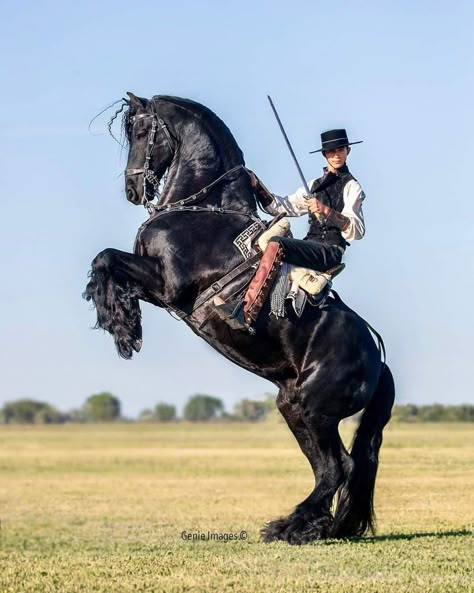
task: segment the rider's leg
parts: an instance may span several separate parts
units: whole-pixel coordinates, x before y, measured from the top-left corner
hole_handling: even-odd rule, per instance
[[[247,330],[252,320],[255,320],[265,300],[266,296],[270,290],[280,264],[282,251],[280,247],[277,243],[269,243],[267,246],[261,259],[257,270],[251,281],[242,301],[232,302],[221,302],[218,298],[214,299],[215,311],[228,325],[234,329],[240,329]]]
[[[293,265],[318,271],[324,272],[335,266],[340,264],[344,250],[340,246],[325,243],[308,240],[302,240],[278,236],[270,238],[270,242],[276,242],[283,248],[283,261]]]

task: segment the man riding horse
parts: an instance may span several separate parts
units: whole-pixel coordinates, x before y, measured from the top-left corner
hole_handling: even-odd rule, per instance
[[[283,197],[271,193],[256,176],[253,176],[253,186],[265,211],[272,215],[302,216],[309,213],[310,227],[306,237],[302,240],[284,236],[275,235],[270,238],[260,265],[265,268],[268,259],[274,260],[279,252],[278,260],[312,271],[323,272],[334,271],[323,276],[324,285],[340,270],[341,260],[349,241],[361,239],[365,233],[362,205],[365,196],[359,183],[350,172],[346,164],[347,158],[351,150],[350,146],[361,142],[349,142],[345,129],[335,129],[321,133],[322,147],[314,152],[322,152],[327,162],[323,176],[312,180],[308,184],[312,196],[308,196],[305,188],[301,187],[293,194]],[[249,329],[244,317],[244,306],[249,296],[259,290],[261,283],[265,281],[266,275],[257,272],[242,302],[216,303],[216,311],[233,329]],[[259,314],[254,308],[254,315]],[[320,282],[319,291],[323,288]]]
[[[119,354],[128,360],[142,348],[141,300],[178,315],[191,330],[229,360],[279,387],[276,403],[310,465],[315,481],[311,492],[289,514],[265,524],[261,540],[301,544],[325,538],[359,536],[374,527],[374,493],[383,428],[389,420],[395,393],[393,378],[364,320],[334,293],[316,307],[304,307],[300,316],[260,315],[255,324],[256,334],[233,330],[217,316],[213,296],[230,302],[248,286],[262,253],[256,252],[245,258],[234,242],[254,226],[261,230],[267,226],[257,217],[256,192],[240,149],[229,129],[209,108],[188,99],[159,95],[146,100],[129,93],[130,100],[122,104],[124,129],[129,148],[125,179],[126,197],[130,202],[147,206],[152,213],[138,231],[133,253],[107,247],[94,257],[84,296],[96,306],[97,326],[112,334]],[[313,256],[308,265],[325,267],[341,259],[335,245],[344,249],[345,241],[363,232],[355,217],[361,215],[345,201],[357,187],[343,165],[347,152],[336,137],[324,137],[337,144],[323,143],[323,150],[343,148],[342,156],[328,157],[328,171],[321,183],[315,182],[316,199],[309,202],[314,216],[325,216],[321,223],[313,221],[314,238],[301,242]],[[364,409],[350,452],[345,447],[338,432],[339,421]],[[268,243],[290,256],[294,243],[280,240]],[[166,174],[166,181],[155,205],[151,201],[158,193],[158,185]],[[165,336],[156,351],[168,346]],[[286,201],[273,198],[275,208]],[[194,366],[185,361],[190,373]]]

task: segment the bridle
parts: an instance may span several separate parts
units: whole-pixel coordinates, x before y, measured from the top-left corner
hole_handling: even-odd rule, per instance
[[[146,144],[144,168],[138,169],[125,169],[125,176],[138,175],[143,175],[143,204],[150,214],[154,211],[155,207],[152,202],[156,197],[160,197],[159,187],[160,181],[156,176],[152,168],[150,168],[150,163],[155,146],[158,130],[163,130],[172,155],[175,150],[175,146],[177,142],[172,136],[165,121],[159,117],[155,110],[154,102],[152,102],[153,108],[153,113],[149,114],[139,114],[131,117],[132,123],[140,119],[152,118],[152,121]],[[153,193],[150,200],[147,188],[147,181],[153,188]]]
[[[161,205],[152,203],[155,198],[160,198],[159,181],[150,165],[155,147],[158,130],[162,130],[165,135],[171,154],[174,154],[178,141],[171,134],[165,121],[158,116],[154,101],[152,101],[152,113],[139,114],[131,117],[132,123],[140,119],[152,118],[152,121],[146,145],[144,167],[137,169],[125,169],[125,176],[138,175],[143,175],[143,204],[150,215],[178,210],[185,210],[213,212],[245,215],[253,218],[254,212],[243,212],[215,206],[201,207],[194,205],[203,199],[212,188],[229,175],[241,169],[248,173],[246,167],[242,164],[230,169],[196,193],[175,203]],[[147,181],[154,188],[151,197],[147,190]]]

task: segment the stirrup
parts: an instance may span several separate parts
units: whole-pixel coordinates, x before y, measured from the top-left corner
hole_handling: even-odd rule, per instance
[[[225,302],[219,297],[215,297],[214,302],[214,309],[217,315],[233,329],[238,330],[250,331],[249,325],[245,322],[244,313],[244,302],[238,302],[236,306]]]

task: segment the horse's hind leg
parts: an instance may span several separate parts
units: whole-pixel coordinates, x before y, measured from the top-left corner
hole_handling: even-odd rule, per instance
[[[314,472],[316,483],[314,490],[289,516],[270,522],[262,530],[262,539],[266,542],[281,540],[296,544],[301,544],[327,537],[330,531],[333,519],[330,511],[332,500],[337,490],[349,474],[352,462],[340,438],[338,430],[338,419],[319,414],[313,415],[306,413],[299,402],[291,403],[287,393],[280,391],[277,404],[310,464]]]
[[[83,295],[88,301],[92,301],[97,311],[97,326],[109,332],[113,337],[120,356],[127,359],[131,358],[134,351],[138,352],[141,347],[142,339],[141,316],[139,299],[145,300],[154,304],[160,304],[154,299],[154,295],[161,289],[160,283],[159,259],[139,256],[114,249],[106,249],[97,255],[91,265],[90,280]]]

